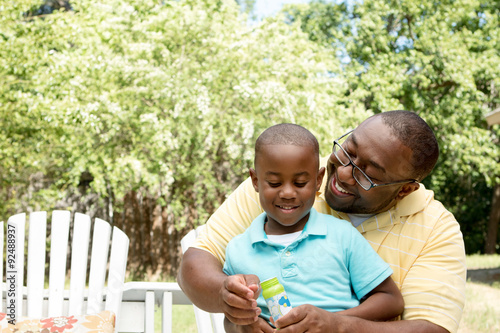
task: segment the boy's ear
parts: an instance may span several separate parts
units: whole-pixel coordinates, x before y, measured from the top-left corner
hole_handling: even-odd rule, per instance
[[[249,172],[252,182],[254,188],[257,193],[259,192],[258,189],[258,179],[257,174],[255,170],[256,169],[251,168],[250,167]]]
[[[318,172],[317,179],[316,191],[320,191],[319,190],[321,187],[322,183],[325,173],[325,167],[321,167]]]

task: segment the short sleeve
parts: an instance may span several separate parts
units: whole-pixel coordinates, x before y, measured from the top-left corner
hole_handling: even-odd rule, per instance
[[[350,273],[352,287],[359,300],[365,296],[386,279],[392,275],[392,270],[388,264],[375,252],[371,246],[357,230],[353,228],[352,229],[351,243],[348,250],[348,269]]]
[[[401,291],[405,301],[405,308],[402,316],[402,320],[416,320],[421,319],[429,321],[441,326],[451,332],[457,332],[465,301],[466,270],[465,251],[462,234],[458,224],[450,213],[445,213],[437,223],[420,255],[416,259],[405,278]]]

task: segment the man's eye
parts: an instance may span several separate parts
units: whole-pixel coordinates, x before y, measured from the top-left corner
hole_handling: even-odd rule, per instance
[[[347,149],[345,150],[348,156],[353,160],[356,158],[356,154],[350,151],[348,151]]]

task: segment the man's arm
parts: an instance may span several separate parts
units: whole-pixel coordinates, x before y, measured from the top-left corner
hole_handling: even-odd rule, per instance
[[[279,319],[275,324],[279,329],[279,333],[301,333],[305,332],[312,333],[322,333],[326,332],[333,333],[411,333],[449,333],[446,329],[425,320],[409,320],[382,322],[377,322],[351,316],[342,315],[338,313],[332,313],[315,307],[310,305],[303,305],[292,309],[286,316]]]
[[[191,301],[200,308],[208,312],[223,312],[233,322],[242,325],[246,325],[255,322],[261,311],[257,306],[256,299],[258,296],[258,278],[253,275],[238,275],[228,276],[223,273],[221,264],[213,255],[203,250],[193,248],[189,248],[183,256],[181,266],[178,275],[177,280],[181,288]]]

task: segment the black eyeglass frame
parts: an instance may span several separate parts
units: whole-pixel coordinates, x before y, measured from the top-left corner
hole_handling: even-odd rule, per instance
[[[355,164],[352,160],[350,156],[345,150],[339,142],[343,138],[351,134],[355,129],[349,131],[340,137],[334,140],[333,143],[332,151],[338,161],[342,166],[347,167],[352,164],[352,176],[356,181],[364,190],[368,191],[375,187],[380,187],[408,183],[414,183],[418,181],[414,179],[404,180],[394,182],[379,184],[374,183],[366,173]],[[355,175],[355,170],[358,170],[366,179],[371,185],[367,188],[362,184]],[[345,164],[341,161],[337,154],[336,146],[337,146],[341,149],[350,162]]]

